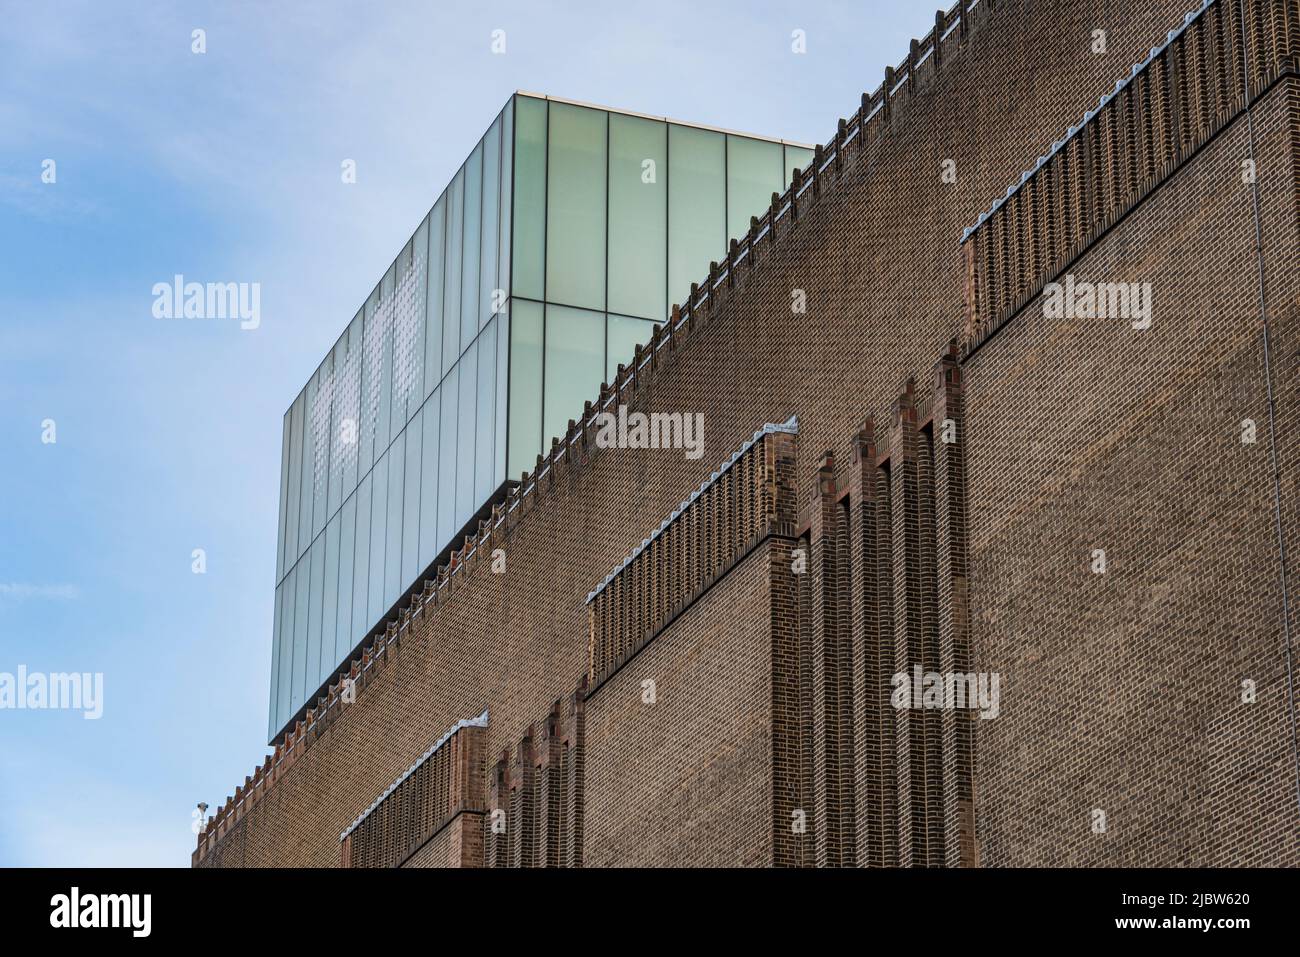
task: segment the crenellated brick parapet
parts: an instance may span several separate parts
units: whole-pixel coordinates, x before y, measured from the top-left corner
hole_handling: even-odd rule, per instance
[[[1123,79],[997,201],[963,236],[967,281],[963,349],[968,355],[1038,294],[1040,290],[1269,89],[1282,76],[1300,74],[1300,5],[1294,0],[1207,0]]]

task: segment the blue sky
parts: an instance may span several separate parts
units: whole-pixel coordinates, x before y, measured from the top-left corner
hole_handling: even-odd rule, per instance
[[[511,92],[523,89],[811,143],[823,141],[933,21],[935,2],[575,2],[85,2],[0,2],[0,404],[0,672],[103,672],[103,718],[56,710],[0,710],[0,865],[188,865],[195,802],[221,803],[265,755],[282,414]],[[261,325],[245,331],[232,321],[155,320],[151,287],[178,274],[204,282],[258,282],[261,287]],[[341,184],[340,162],[356,160],[357,184]],[[506,30],[505,56],[489,49],[494,29]],[[195,28],[206,30],[207,53],[191,52]],[[807,53],[790,52],[795,29],[806,31]],[[206,550],[206,574],[190,570],[195,548]],[[41,182],[45,159],[55,160],[55,183]],[[41,442],[46,419],[55,421],[55,443]]]

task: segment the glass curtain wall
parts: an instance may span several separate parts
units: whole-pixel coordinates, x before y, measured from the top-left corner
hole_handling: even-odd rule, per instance
[[[510,192],[514,150],[513,97],[474,149],[284,417],[268,737],[274,738],[505,479],[507,362],[509,358]]]
[[[510,378],[506,475],[514,479],[535,467],[536,459],[596,395],[602,382],[612,381],[618,368],[687,295],[691,283],[703,281],[711,261],[722,259],[731,240],[747,233],[750,217],[766,211],[772,193],[786,189],[796,167],[806,168],[814,153],[805,147],[519,93],[515,98],[513,274],[511,284]]]
[[[535,467],[535,458],[631,356],[727,246],[813,156],[803,147],[517,93],[506,104],[284,416],[268,735],[274,739],[505,481]]]

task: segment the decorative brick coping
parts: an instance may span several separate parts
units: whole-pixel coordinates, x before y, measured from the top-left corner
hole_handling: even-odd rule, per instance
[[[797,416],[793,416],[782,424],[766,424],[756,432],[716,471],[706,480],[663,521],[659,527],[624,559],[621,564],[604,579],[586,598],[587,605],[591,603],[609,584],[674,523],[696,500],[713,486],[756,444],[766,436],[777,433],[798,434]]]
[[[1146,69],[1187,29],[1218,0],[1204,0],[1200,8],[1185,15],[1184,22],[1177,28],[1169,32],[1164,43],[1152,48],[1148,56],[1140,63],[1133,65],[1128,76],[1117,82],[1114,89],[1102,96],[1097,105],[1086,113],[1078,124],[1070,126],[1065,136],[1053,144],[1049,151],[1038,158],[1033,168],[1023,172],[1019,180],[1009,188],[1004,196],[995,201],[989,209],[980,215],[975,223],[964,230],[961,240],[962,244],[993,215],[1024,187],[1031,177],[1035,175],[1076,137],[1090,121],[1130,84],[1140,73]]]
[[[489,710],[485,710],[478,718],[460,720],[451,728],[398,778],[365,810],[340,835],[340,842],[344,841],[352,832],[413,774],[427,761],[431,758],[459,731],[464,728],[475,727],[487,728],[489,719]]]
[[[960,247],[965,258],[966,284],[962,352],[968,358],[1078,257],[1264,95],[1280,78],[1300,72],[1300,3],[1295,0],[1206,0],[1159,46],[1091,110],[964,233]]]

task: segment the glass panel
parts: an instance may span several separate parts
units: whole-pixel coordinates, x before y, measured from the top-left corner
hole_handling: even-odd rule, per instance
[[[418,565],[421,570],[428,567],[437,555],[442,543],[438,540],[437,519],[437,506],[440,494],[438,464],[441,389],[429,398],[423,411],[423,426],[419,531],[419,554]]]
[[[483,149],[482,218],[479,264],[480,284],[478,328],[482,328],[494,311],[504,307],[504,300],[493,298],[498,287],[497,272],[497,254],[499,238],[499,219],[501,122],[499,116],[484,138]]]
[[[710,261],[720,259],[725,252],[725,210],[724,139],[723,134],[675,125],[669,125],[669,302],[679,304],[687,298],[691,282],[702,282],[707,273]]]
[[[743,237],[748,231],[750,217],[758,215],[769,207],[772,193],[783,191],[784,155],[782,144],[727,135],[727,177],[726,188],[728,239]]]
[[[459,527],[455,523],[455,491],[458,393],[458,378],[459,366],[452,369],[444,379],[441,389],[441,403],[438,480],[438,533],[439,549],[444,548]]]
[[[630,365],[637,345],[643,345],[649,342],[656,323],[640,319],[613,315],[609,315],[607,325],[607,353],[605,382],[614,383],[618,364]]]
[[[334,660],[336,667],[350,651],[353,645],[352,636],[352,611],[354,584],[355,528],[356,520],[356,494],[349,497],[340,511],[340,531],[337,610],[337,625],[334,643]]]
[[[460,329],[462,265],[465,189],[465,170],[462,166],[445,195],[447,199],[447,222],[443,327],[443,354],[442,363],[444,376],[457,360],[460,350]]]
[[[553,102],[550,109],[547,202],[546,301],[603,310],[605,306],[606,182],[607,114],[602,111]]]
[[[312,479],[314,474],[314,412],[317,377],[314,373],[304,389],[302,431],[298,438],[301,448],[299,484],[298,553],[300,558],[304,555],[311,542],[314,500]]]
[[[312,540],[316,539],[324,529],[327,518],[330,438],[330,426],[332,410],[333,372],[333,354],[327,356],[315,375],[316,389],[312,402],[311,421],[313,518],[311,532]]]
[[[329,412],[329,422],[325,440],[329,450],[329,465],[326,478],[326,518],[333,517],[341,501],[342,479],[341,474],[345,452],[340,441],[340,429],[342,414],[340,408],[340,389],[346,373],[347,335],[345,331],[333,348],[328,358],[331,369],[330,379]]]
[[[284,564],[286,572],[295,565],[301,553],[298,546],[301,492],[301,485],[305,389],[294,401],[290,409],[291,429],[289,448],[289,466],[286,515],[285,522],[286,551]]]
[[[499,194],[500,226],[500,234],[498,244],[498,284],[508,296],[510,292],[511,203],[513,194],[514,106],[513,96],[507,103],[502,115],[503,119],[503,127],[501,157],[501,178]]]
[[[421,467],[423,432],[422,422],[424,413],[423,408],[411,421],[405,434],[405,476],[403,488],[402,531],[402,546],[399,587],[399,592],[412,584],[419,571],[417,567],[420,523],[421,477]]]
[[[578,419],[584,402],[597,396],[604,370],[605,320],[601,313],[549,305],[546,306],[543,451],[549,454],[553,438],[563,437],[569,419]]]
[[[281,587],[283,594],[281,612],[280,635],[280,666],[278,676],[278,713],[276,718],[277,730],[284,725],[292,712],[293,637],[295,632],[296,590],[296,569],[291,569]]]
[[[307,645],[304,675],[304,695],[312,692],[318,687],[322,632],[322,616],[324,581],[324,536],[314,541],[310,549],[310,572]]]
[[[395,282],[389,304],[392,329],[392,409],[389,434],[390,443],[404,427],[423,400],[423,362],[424,350],[422,340],[425,284],[423,254],[417,260],[413,243],[409,243],[395,265]]]
[[[314,454],[312,429],[313,421],[313,408],[315,377],[312,378],[304,391],[301,424],[297,437],[300,449],[299,500],[297,557],[302,558],[310,544],[313,509],[313,492]]]
[[[446,254],[445,245],[445,221],[446,203],[444,197],[440,197],[429,216],[429,243],[426,294],[424,379],[424,394],[429,396],[437,386],[442,374],[444,263]]]
[[[389,609],[401,593],[401,563],[403,540],[402,520],[404,503],[404,490],[406,433],[396,439],[390,450],[389,458],[383,599],[383,610]]]
[[[388,481],[389,457],[386,452],[376,464],[372,473],[368,596],[367,605],[367,629],[375,624],[386,609],[384,601],[385,536],[387,526],[389,485]]]
[[[363,346],[364,336],[364,312],[362,309],[351,322],[346,333],[346,354],[341,375],[336,369],[334,439],[339,445],[340,499],[346,499],[355,490],[358,479],[358,457],[360,426],[360,402],[362,391]]]
[[[495,489],[493,482],[493,470],[495,459],[495,410],[496,336],[497,324],[494,318],[480,335],[477,345],[478,361],[476,409],[473,498],[475,509],[485,503]]]
[[[305,559],[296,570],[295,584],[296,586],[293,649],[293,672],[292,699],[290,705],[291,714],[297,711],[304,702],[306,691],[306,668],[308,633],[310,585],[310,559]]]
[[[413,239],[412,258],[412,271],[414,275],[410,276],[409,303],[412,310],[409,320],[413,328],[413,340],[410,361],[411,378],[403,384],[406,395],[406,422],[410,420],[423,404],[427,394],[424,389],[424,372],[426,321],[426,308],[428,261],[428,217],[425,218]]]
[[[379,290],[378,286],[369,296],[364,307],[363,353],[359,427],[358,474],[363,475],[370,470],[378,452],[382,452],[383,443],[376,443],[379,402],[381,391],[386,394],[384,387],[384,347],[386,336],[381,318],[377,313]]]
[[[787,145],[785,149],[785,172],[782,191],[789,186],[793,179],[793,172],[796,167],[802,170],[807,170],[815,155],[813,150]],[[770,195],[767,201],[770,205]]]
[[[480,307],[479,263],[481,251],[481,235],[483,187],[483,163],[484,143],[482,139],[471,154],[465,165],[464,206],[463,212],[464,226],[462,249],[461,314],[460,342],[462,350],[476,333],[479,325]]]
[[[497,348],[495,385],[493,398],[495,411],[493,454],[493,488],[497,487],[506,480],[507,404],[510,342],[509,338],[510,320],[508,305],[496,319],[496,332]]]
[[[372,473],[368,473],[360,482],[355,497],[355,553],[353,574],[352,629],[350,643],[354,648],[369,628],[368,605],[368,593],[372,503],[371,499]]]
[[[546,203],[547,101],[525,96],[515,96],[515,116],[513,192],[512,294],[543,300],[546,244]]]
[[[379,387],[375,431],[375,457],[379,455],[386,449],[392,438],[391,423],[394,416],[392,407],[394,372],[395,280],[395,262],[381,281],[380,297],[375,310],[376,319],[382,330],[382,352],[381,383]]]
[[[340,517],[337,513],[327,525],[325,533],[325,553],[320,636],[320,659],[316,685],[320,685],[338,662],[334,655],[337,629],[340,532]]]
[[[476,418],[475,414],[477,367],[477,342],[466,350],[459,364],[459,406],[456,463],[456,517],[454,533],[458,532],[476,508],[473,485]]]
[[[268,715],[268,740],[274,737],[279,728],[278,721],[280,648],[283,586],[279,585],[275,590],[273,623],[272,659],[270,681],[270,691]]]
[[[609,307],[612,311],[661,320],[666,317],[667,245],[667,123],[612,114],[609,118]]]
[[[291,448],[292,426],[292,409],[284,414],[282,426],[282,455],[278,514],[277,547],[276,582],[281,582],[285,568],[285,529],[288,506],[288,482]]]
[[[509,431],[506,475],[516,481],[524,471],[532,472],[535,467],[536,457],[541,452],[543,308],[540,304],[512,298],[510,317],[510,363],[508,401]]]

